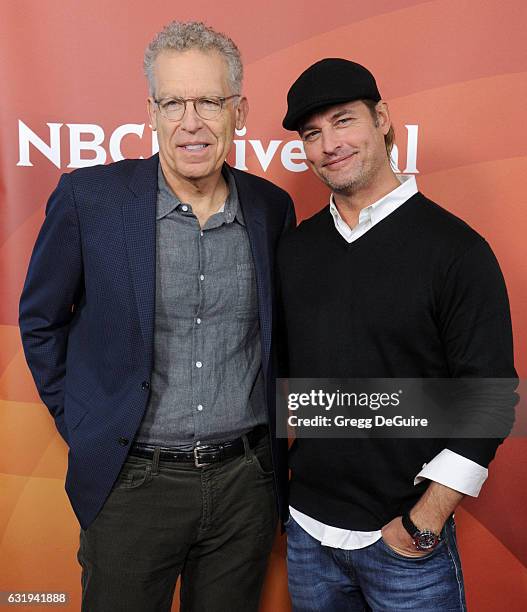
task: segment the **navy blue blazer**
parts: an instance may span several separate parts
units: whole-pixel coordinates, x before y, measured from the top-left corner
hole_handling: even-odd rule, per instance
[[[155,284],[155,249],[158,154],[146,160],[124,160],[110,165],[79,169],[62,176],[46,207],[46,217],[35,244],[21,298],[19,322],[25,354],[41,398],[54,418],[58,430],[69,446],[66,490],[82,528],[87,528],[101,509],[125,460],[148,403],[153,357]],[[295,223],[293,203],[288,194],[268,181],[232,168],[253,255],[257,282],[263,371],[266,383],[268,409],[279,506],[282,516],[286,513],[287,441],[275,437],[274,370],[276,363],[272,342],[276,305],[274,282],[275,251],[280,236]]]

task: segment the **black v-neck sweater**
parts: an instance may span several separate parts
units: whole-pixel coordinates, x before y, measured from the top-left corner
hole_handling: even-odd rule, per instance
[[[510,316],[506,289],[499,266],[487,242],[460,219],[418,193],[352,243],[347,243],[337,232],[328,206],[285,236],[279,248],[278,269],[288,363],[286,375],[301,378],[372,378],[515,377]],[[329,525],[354,530],[375,530],[414,505],[429,483],[413,486],[414,478],[424,465],[445,447],[486,467],[493,459],[500,439],[376,439],[298,439],[293,445],[290,462],[292,474],[290,502],[293,507]],[[513,410],[516,399],[513,390],[500,400]],[[475,419],[481,406],[473,406]]]

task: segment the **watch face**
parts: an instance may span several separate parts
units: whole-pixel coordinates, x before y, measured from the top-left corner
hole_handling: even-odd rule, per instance
[[[415,544],[417,549],[423,551],[427,551],[431,550],[435,548],[439,542],[439,537],[434,533],[428,530],[424,530],[417,533],[415,539]]]

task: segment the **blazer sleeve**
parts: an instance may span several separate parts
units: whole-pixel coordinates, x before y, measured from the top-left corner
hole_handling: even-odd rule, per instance
[[[282,285],[280,271],[278,253],[277,255],[275,266],[277,305],[276,329],[275,333],[277,349],[277,366],[276,371],[278,377],[286,378],[288,375],[288,358],[287,331],[285,323],[285,316],[283,308],[282,291]],[[284,236],[296,227],[296,216],[293,201],[289,196],[284,222],[281,233],[279,245],[281,244]]]
[[[64,399],[68,334],[71,323],[75,316],[75,308],[84,291],[81,241],[78,217],[74,199],[71,176],[63,174],[46,207],[46,216],[34,247],[20,301],[19,323],[25,356],[40,396],[54,419],[57,429],[67,443],[68,437],[64,416]]]
[[[284,222],[281,233],[281,237],[282,236],[292,229],[296,228],[296,217],[294,205],[293,200],[288,196],[287,206],[286,211]]]

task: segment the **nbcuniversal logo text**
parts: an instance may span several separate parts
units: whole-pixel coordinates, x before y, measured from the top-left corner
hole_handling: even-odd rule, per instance
[[[78,168],[122,160],[121,143],[125,137],[132,136],[141,140],[150,139],[152,155],[159,150],[156,132],[149,130],[145,133],[145,124],[137,124],[131,123],[120,125],[108,136],[99,124],[80,124],[46,123],[50,133],[46,141],[40,137],[23,121],[18,120],[19,159],[17,166],[34,166],[31,156],[35,149],[60,169],[67,160],[67,168]],[[256,161],[265,173],[275,158],[279,158],[283,167],[290,172],[302,172],[308,170],[302,140],[270,140],[265,144],[261,139],[245,139],[248,130],[244,127],[236,132],[234,143],[235,168],[248,171],[246,161],[248,150],[254,155]],[[407,141],[407,150],[405,167],[401,170],[399,166],[399,151],[396,144],[391,152],[392,163],[395,173],[417,174],[418,125],[405,125]],[[61,130],[69,131],[69,156],[61,147]]]

